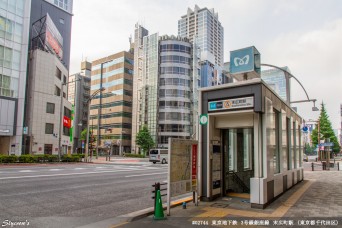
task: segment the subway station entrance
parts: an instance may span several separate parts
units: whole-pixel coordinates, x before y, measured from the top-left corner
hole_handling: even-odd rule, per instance
[[[201,200],[210,201],[216,198],[225,196],[230,193],[249,193],[251,207],[264,208],[281,194],[303,179],[302,155],[303,149],[301,128],[302,118],[264,82],[259,78],[243,81],[207,88],[201,88],[199,108],[201,116],[206,116],[207,123],[201,125],[199,131],[199,161],[200,165],[199,186],[199,193]]]
[[[253,146],[252,148],[253,140],[253,132],[252,128],[233,128],[229,129],[221,129],[221,134],[223,138],[222,142],[223,150],[223,171],[224,181],[223,185],[224,189],[223,193],[228,193],[232,192],[241,193],[250,193],[250,179],[253,175]]]

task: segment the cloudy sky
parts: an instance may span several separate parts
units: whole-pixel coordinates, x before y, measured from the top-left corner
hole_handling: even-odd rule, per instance
[[[71,62],[70,73],[80,72],[80,62],[86,59],[90,61],[125,50],[129,49],[129,37],[134,35],[134,25],[138,22],[147,28],[151,34],[157,32],[161,35],[177,35],[178,19],[187,12],[188,7],[193,9],[196,3],[200,8],[206,7],[209,9],[213,8],[219,14],[219,20],[224,28],[224,60],[229,62],[229,51],[251,46],[255,46],[261,54],[261,62],[279,66],[288,66],[295,77],[302,83],[311,99],[317,99],[316,106],[324,101],[334,129],[340,128],[340,105],[342,101],[342,1],[338,0],[201,0],[189,0],[74,0],[74,12],[72,34]],[[301,103],[296,105],[299,113],[304,119],[317,119],[320,113],[311,111],[312,103]],[[291,91],[292,100],[305,100],[307,96],[295,80],[291,79],[292,86]]]

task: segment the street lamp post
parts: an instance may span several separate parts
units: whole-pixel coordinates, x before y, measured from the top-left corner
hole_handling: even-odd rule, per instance
[[[274,65],[268,64],[261,64],[261,66],[272,67],[277,69],[283,72],[287,80],[287,84],[290,78],[294,78],[297,82],[302,88],[304,91],[307,97],[307,100],[294,101],[290,101],[290,96],[289,98],[290,93],[288,85],[287,86],[287,90],[286,92],[288,97],[288,101],[287,101],[289,104],[294,103],[311,102],[313,102],[314,106],[312,107],[312,111],[319,111],[319,110],[315,105],[316,99],[310,99],[307,92],[304,87],[301,83],[296,77],[286,70],[280,67]]]
[[[106,89],[103,87],[102,87],[96,91],[91,95],[87,101],[88,109],[87,126],[87,130],[86,143],[85,158],[85,162],[88,162],[89,146],[89,128],[90,112],[90,101],[100,92]]]
[[[321,139],[320,132],[320,124],[319,120],[315,121],[317,120],[312,120],[310,119],[306,122],[313,122],[317,123],[317,130],[318,134],[317,135],[317,142],[318,148],[317,153],[318,157],[317,160],[320,161],[321,159],[321,153],[319,143],[320,145],[320,137]]]
[[[120,154],[119,152],[120,156],[122,156],[122,152],[123,146],[122,144],[123,144],[122,140],[123,142],[122,138],[122,134],[127,132],[123,131],[121,131],[120,140]]]

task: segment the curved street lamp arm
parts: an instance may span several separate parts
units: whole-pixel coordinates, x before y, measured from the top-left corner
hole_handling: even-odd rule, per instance
[[[297,81],[304,91],[307,97],[308,101],[312,101],[312,99],[310,99],[305,89],[298,79],[289,72],[288,71],[276,66],[269,64],[261,64],[261,66],[266,66],[275,68],[280,70],[284,72],[286,77],[286,73],[287,74],[291,77],[292,77]]]

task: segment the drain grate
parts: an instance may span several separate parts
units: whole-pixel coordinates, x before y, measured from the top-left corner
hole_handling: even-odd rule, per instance
[[[230,205],[228,204],[219,203],[215,203],[211,205],[211,207],[224,208],[228,207]]]

